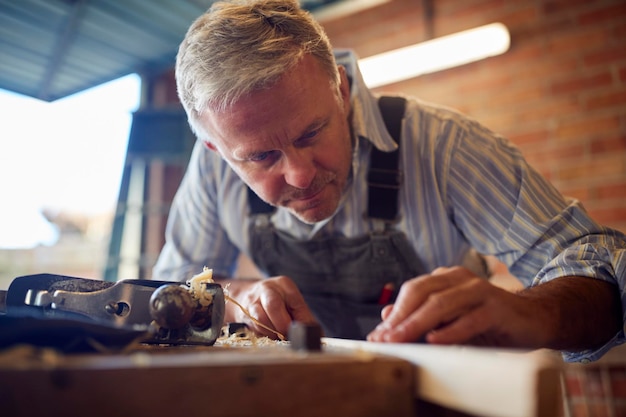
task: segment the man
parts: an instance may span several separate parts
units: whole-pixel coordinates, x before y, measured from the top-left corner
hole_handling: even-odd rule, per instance
[[[577,201],[565,199],[525,162],[519,151],[504,139],[458,113],[411,98],[381,105],[365,86],[351,52],[338,52],[336,58],[321,27],[292,0],[268,0],[216,4],[192,25],[180,47],[176,67],[178,92],[198,141],[170,213],[165,246],[154,270],[154,278],[182,280],[211,267],[231,294],[264,324],[284,334],[292,321],[320,321],[327,335],[390,342],[466,343],[498,346],[561,349],[567,360],[594,360],[624,339],[622,310],[626,267],[626,236],[593,223]],[[527,288],[519,293],[508,292],[488,283],[473,253],[498,257]],[[258,280],[231,279],[239,253],[247,254],[269,278]],[[227,308],[227,321],[247,321],[230,303]],[[382,162],[399,147],[398,161]],[[250,326],[260,334],[274,335],[251,322]]]

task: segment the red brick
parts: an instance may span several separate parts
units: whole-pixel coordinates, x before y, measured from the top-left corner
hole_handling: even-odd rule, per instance
[[[552,121],[563,120],[579,117],[582,109],[579,103],[575,100],[569,97],[563,97],[558,99],[545,96],[541,99],[531,105],[525,107],[519,106],[517,113],[517,119],[518,123],[530,123],[534,121],[542,121],[549,125]]]
[[[614,62],[623,61],[626,57],[626,48],[623,43],[607,45],[605,47],[596,49],[584,54],[582,58],[585,66],[590,68],[600,66],[606,66]]]
[[[626,207],[613,207],[603,208],[597,207],[599,208],[589,208],[589,212],[593,219],[602,224],[611,224],[615,222],[621,221],[626,218]]]
[[[612,74],[607,70],[601,72],[589,75],[580,75],[572,77],[563,81],[557,81],[552,83],[551,91],[555,94],[570,94],[579,92],[582,90],[610,86],[612,83]]]
[[[586,99],[584,105],[586,109],[591,110],[611,108],[626,108],[626,86],[621,90],[612,89],[608,91],[597,92],[590,96]]]
[[[618,202],[623,202],[626,206],[626,182],[621,183],[613,184],[605,184],[597,185],[594,189],[593,194],[596,200],[614,200]]]
[[[609,155],[611,156],[599,157],[589,160],[580,160],[575,163],[556,167],[558,179],[563,181],[596,179],[607,178],[617,178],[626,174],[626,168],[624,162],[620,160],[623,159],[622,155]]]
[[[577,55],[584,51],[596,48],[603,47],[611,40],[611,34],[603,28],[594,28],[586,30],[581,30],[577,28],[568,31],[564,31],[558,35],[547,39],[547,46],[549,51],[557,56],[566,55],[573,53]]]
[[[603,370],[599,368],[589,368],[585,370],[584,375],[581,379],[583,384],[583,391],[586,397],[593,399],[594,398],[606,398],[607,394],[603,382]]]
[[[581,373],[572,371],[568,372],[566,371],[564,374],[564,381],[566,390],[568,397],[578,397],[583,395],[582,385],[581,378]]]
[[[592,154],[609,153],[616,153],[614,152],[622,153],[626,156],[626,136],[620,136],[616,137],[609,137],[597,138],[591,141],[590,150]]]
[[[528,132],[516,134],[514,133],[509,135],[509,139],[518,146],[522,147],[527,146],[531,147],[536,145],[545,143],[549,138],[549,133],[547,129],[541,129]]]
[[[559,187],[559,190],[563,195],[577,199],[584,202],[590,200],[590,192],[589,188],[585,186],[579,187],[568,187]]]
[[[609,370],[609,374],[611,383],[611,391],[614,399],[626,398],[626,369],[622,366],[614,366]]]
[[[554,143],[546,141],[544,144],[540,144],[534,148],[534,152],[540,157],[554,165],[560,165],[566,162],[575,163],[586,157],[588,144],[587,143],[581,142],[574,144],[569,144],[561,142],[556,142]],[[524,148],[530,151],[528,147]]]
[[[561,140],[583,139],[617,131],[620,127],[620,120],[618,116],[600,116],[592,117],[588,116],[567,120],[563,120],[556,130],[556,139]]]
[[[507,26],[512,27],[522,26],[526,24],[534,24],[538,20],[540,13],[540,9],[535,5],[522,2],[516,2],[519,8],[499,14],[498,19],[500,21]]]
[[[572,9],[577,8],[582,5],[583,6],[588,4],[590,0],[552,0],[543,2],[543,11],[547,14],[557,14],[568,13],[572,11]]]
[[[503,21],[499,18],[499,14],[509,6],[505,0],[486,0],[470,1],[461,1],[443,2],[439,1],[434,3],[434,13],[437,20],[435,26],[435,36],[441,36],[495,21]]]
[[[514,81],[509,83],[508,87],[504,86],[497,93],[490,96],[489,101],[492,106],[501,106],[504,108],[511,107],[521,109],[520,103],[540,103],[547,95],[544,87],[535,83],[524,83],[521,81]]]
[[[462,2],[456,1],[439,1],[435,3],[435,13],[440,14],[444,14],[448,16],[457,18],[468,17],[477,14],[483,15],[498,10],[502,10],[506,4],[506,0],[466,0]]]
[[[544,48],[537,47],[533,48],[527,48],[523,51],[517,50],[508,55],[502,56],[507,58],[503,66],[517,78],[524,79],[537,84],[543,85],[553,79],[560,80],[564,74],[569,74],[579,65],[579,58],[570,56],[566,57],[561,56],[557,57],[548,53]]]
[[[471,83],[464,84],[459,87],[459,92],[463,94],[472,94],[477,92],[492,91],[502,91],[501,89],[511,86],[512,79],[510,74],[496,72],[486,77],[482,77],[478,74]]]
[[[602,6],[595,10],[581,14],[578,19],[580,24],[588,24],[598,25],[605,24],[610,21],[615,21],[625,16],[626,16],[626,3],[619,1],[612,4]]]
[[[397,48],[425,40],[424,31],[424,26],[420,24],[415,25],[415,21],[422,21],[423,17],[419,5],[415,2],[401,2],[394,1],[362,11],[347,18],[342,18],[323,22],[323,26],[332,43],[335,47],[354,48],[362,58],[391,49]],[[381,45],[379,39],[385,39],[387,45]],[[392,24],[379,24],[386,21],[394,22]],[[406,17],[411,15],[412,19]]]

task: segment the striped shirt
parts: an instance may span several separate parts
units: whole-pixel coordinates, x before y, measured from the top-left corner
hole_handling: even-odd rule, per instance
[[[565,198],[526,162],[518,149],[504,138],[490,131],[475,121],[450,109],[407,97],[408,101],[402,128],[400,167],[404,178],[399,193],[399,221],[393,225],[404,232],[426,269],[460,264],[470,248],[486,255],[493,255],[508,266],[511,273],[527,286],[570,275],[592,277],[619,284],[622,296],[622,305],[626,306],[624,283],[626,279],[626,235],[596,224],[586,213],[579,201]],[[208,266],[218,275],[232,276],[240,252],[250,256],[248,229],[251,223],[248,213],[246,186],[219,155],[198,142],[193,150],[188,169],[172,205],[166,232],[166,243],[153,272],[154,279],[185,280]],[[376,225],[364,217],[367,204],[367,170],[372,146],[387,152],[396,149],[396,144],[386,131],[375,97],[365,86],[352,53],[341,50],[336,56],[352,79],[352,124],[355,137],[351,177],[336,212],[331,218],[314,225],[304,224],[281,207],[272,216],[275,227],[301,239],[323,236],[357,237],[370,232]],[[621,331],[610,343],[598,350],[563,354],[567,361],[595,360],[615,345],[625,341]]]

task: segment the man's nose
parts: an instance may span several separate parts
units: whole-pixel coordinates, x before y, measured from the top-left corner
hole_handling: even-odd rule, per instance
[[[300,189],[305,189],[310,186],[316,174],[316,169],[313,160],[313,156],[311,150],[295,150],[284,156],[284,160],[283,175],[286,183],[291,186]]]

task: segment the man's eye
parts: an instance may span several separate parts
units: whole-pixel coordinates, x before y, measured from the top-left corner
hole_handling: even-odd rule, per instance
[[[262,162],[271,159],[273,155],[274,155],[276,151],[267,151],[269,152],[264,152],[257,154],[254,155],[249,158],[251,162]]]
[[[253,156],[252,155],[249,159],[254,162],[258,162],[262,161],[266,159],[268,155],[268,152],[264,152],[264,153],[257,154]]]
[[[309,132],[304,135],[303,135],[301,139],[304,140],[310,139],[314,137],[318,134],[319,130],[316,130]]]
[[[307,144],[318,135],[319,131],[319,129],[318,129],[308,132],[300,137],[297,142],[300,146],[306,145]]]

